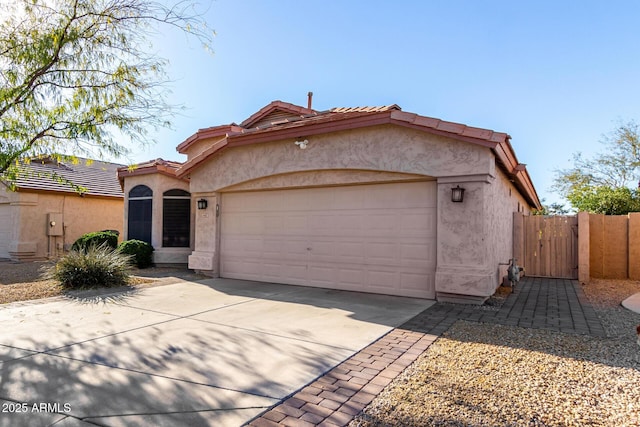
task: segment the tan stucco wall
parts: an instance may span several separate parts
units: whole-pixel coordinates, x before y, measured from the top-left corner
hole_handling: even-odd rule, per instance
[[[506,266],[499,264],[508,262],[513,256],[513,213],[520,210],[528,213],[529,209],[524,199],[502,171],[496,168],[495,175],[484,175],[439,179],[438,232],[438,269],[436,275],[436,290],[440,300],[459,300],[461,295],[469,296],[468,302],[479,302],[493,294],[502,281],[502,277],[506,272]],[[451,188],[460,185],[465,191],[463,203],[451,203]]]
[[[13,228],[9,252],[12,258],[21,260],[42,259],[63,255],[63,249],[67,249],[74,241],[85,233],[110,229],[117,230],[122,233],[123,229],[122,214],[123,200],[119,198],[101,198],[86,196],[82,197],[77,194],[47,193],[35,193],[24,191],[9,194],[11,202]],[[61,214],[63,226],[61,236],[48,236],[48,224],[49,214]]]
[[[187,259],[194,247],[194,221],[196,208],[194,199],[192,196],[191,207],[191,226],[190,248],[166,248],[162,247],[162,223],[163,201],[163,193],[168,190],[175,189],[190,191],[188,182],[159,173],[143,175],[133,175],[129,177],[125,177],[124,184],[125,203],[123,211],[124,215],[123,219],[124,239],[128,239],[128,195],[130,190],[137,185],[146,185],[153,191],[152,208],[152,224],[151,243],[154,248],[153,258],[155,264],[180,264],[187,263]]]
[[[274,142],[262,143],[225,149],[191,173],[191,193],[218,191],[237,184],[269,176],[294,172],[320,170],[352,169],[362,171],[373,171],[396,172],[437,177],[494,173],[495,166],[493,158],[488,148],[428,134],[415,130],[388,125],[308,137],[307,149],[302,150],[296,146],[293,139]]]
[[[492,199],[489,204],[492,211],[487,219],[491,249],[489,263],[494,266],[494,273],[496,277],[495,285],[491,291],[492,294],[496,287],[502,283],[502,279],[507,273],[507,266],[502,264],[508,263],[510,259],[517,256],[513,250],[514,245],[513,238],[513,222],[514,212],[521,212],[525,215],[530,215],[531,211],[529,205],[504,173],[499,169],[497,169],[496,179],[492,189],[493,190]],[[524,260],[518,260],[520,266]]]

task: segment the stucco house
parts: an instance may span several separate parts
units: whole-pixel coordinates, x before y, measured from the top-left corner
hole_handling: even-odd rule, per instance
[[[42,260],[59,256],[78,238],[85,233],[107,229],[122,232],[123,193],[117,178],[117,169],[124,165],[79,158],[77,162],[62,162],[50,157],[34,159],[29,163],[22,164],[15,191],[10,190],[6,183],[0,184],[0,258],[8,258],[19,261]],[[69,183],[73,183],[78,188],[73,188]]]
[[[512,257],[514,212],[529,212],[541,205],[525,165],[518,162],[509,135],[405,112],[396,105],[379,107],[335,108],[324,112],[275,100],[242,122],[201,129],[178,146],[177,151],[188,156],[183,165],[160,160],[141,165],[132,171],[122,167],[118,172],[125,191],[125,236],[145,227],[160,258],[165,250],[177,261],[188,262],[188,267],[214,276],[462,302],[479,303],[492,295],[506,273],[504,264]],[[164,238],[162,211],[170,195],[190,197],[189,214],[183,207],[182,218],[190,221],[180,253],[174,248],[157,247]],[[141,211],[150,212],[152,217],[141,227]]]

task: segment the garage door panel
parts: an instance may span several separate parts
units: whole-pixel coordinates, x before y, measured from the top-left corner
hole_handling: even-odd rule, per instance
[[[435,218],[428,214],[422,212],[420,213],[402,215],[398,225],[399,225],[399,232],[403,235],[417,235],[422,236],[435,237],[435,231],[431,225]]]
[[[401,295],[434,298],[436,216],[436,182],[420,182],[268,191],[249,193],[225,193],[221,199],[221,275],[225,277]]]
[[[400,259],[408,263],[416,262],[421,263],[427,262],[429,260],[433,260],[434,256],[431,246],[426,244],[402,244],[399,251]]]

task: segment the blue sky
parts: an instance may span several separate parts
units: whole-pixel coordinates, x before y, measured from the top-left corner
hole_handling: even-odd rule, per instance
[[[210,5],[204,0],[208,25],[218,33],[213,42],[214,55],[205,52],[197,42],[177,33],[169,33],[155,41],[160,54],[169,60],[168,74],[172,78],[170,102],[186,107],[173,121],[173,129],[154,134],[158,143],[146,149],[136,148],[129,161],[137,162],[159,157],[181,161],[186,160],[174,150],[177,145],[200,128],[241,121],[274,99],[306,106],[308,91],[314,92],[313,108],[323,110],[331,107],[398,104],[405,111],[508,133],[520,162],[526,163],[539,195],[548,202],[560,200],[550,190],[555,169],[569,167],[572,153],[580,151],[587,155],[602,151],[601,136],[613,130],[620,120],[640,120],[640,25],[640,1],[427,1],[327,0],[319,2],[279,0],[214,0]]]

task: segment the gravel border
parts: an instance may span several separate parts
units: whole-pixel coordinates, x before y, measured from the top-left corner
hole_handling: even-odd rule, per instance
[[[630,295],[640,291],[640,282],[628,281],[593,280],[582,288],[605,328],[607,337],[568,334],[547,330],[462,321],[458,321],[429,347],[417,360],[376,397],[349,425],[362,426],[639,426],[640,421],[640,349],[636,342],[635,326],[640,324],[640,315],[620,307],[620,302]]]

